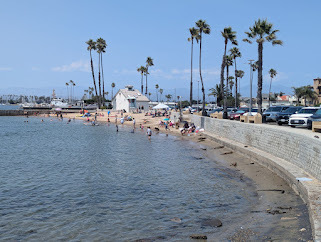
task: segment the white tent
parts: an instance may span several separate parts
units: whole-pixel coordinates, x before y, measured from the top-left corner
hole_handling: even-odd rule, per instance
[[[170,107],[162,103],[159,103],[159,104],[153,107],[153,109],[167,109]]]

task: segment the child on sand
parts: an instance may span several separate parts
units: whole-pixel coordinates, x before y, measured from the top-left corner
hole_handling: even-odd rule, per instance
[[[152,132],[149,126],[147,129],[147,134],[149,141],[151,138]]]

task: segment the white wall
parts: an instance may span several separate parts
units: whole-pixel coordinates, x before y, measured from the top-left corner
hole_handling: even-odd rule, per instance
[[[129,103],[128,101],[123,94],[119,92],[119,93],[115,94],[117,95],[113,101],[113,109],[116,110],[121,110],[125,109],[127,113],[128,111],[129,113]]]

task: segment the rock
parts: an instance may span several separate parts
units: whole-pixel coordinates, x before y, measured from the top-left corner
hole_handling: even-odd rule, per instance
[[[237,162],[233,162],[230,166],[232,166],[236,167],[237,166]]]
[[[307,231],[305,230],[307,229],[303,228],[298,231],[302,232]]]
[[[192,234],[194,235],[190,235],[191,240],[192,239],[196,239],[207,240],[207,236],[206,235],[198,234]]]
[[[175,217],[170,220],[177,223],[181,223],[181,219],[177,217]]]
[[[220,155],[223,155],[232,154],[234,152],[230,151],[227,151],[229,152],[225,152]]]
[[[201,224],[202,224],[202,226],[218,227],[221,227],[222,226],[222,222],[218,219],[207,219],[203,220]]]

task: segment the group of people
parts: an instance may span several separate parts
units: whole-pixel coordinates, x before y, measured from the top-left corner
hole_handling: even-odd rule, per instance
[[[181,134],[183,135],[187,133],[188,134],[196,132],[198,132],[199,128],[198,130],[195,125],[193,124],[195,123],[191,123],[189,126],[188,122],[185,122],[183,128],[180,129]]]

